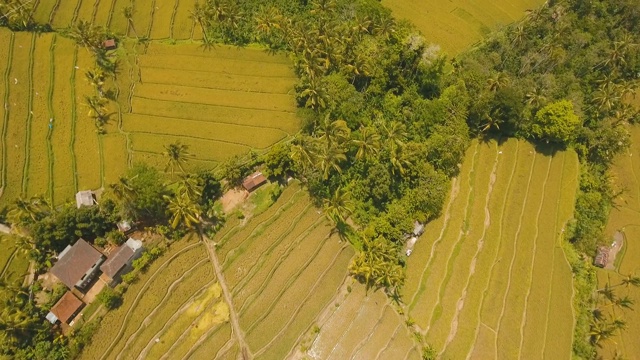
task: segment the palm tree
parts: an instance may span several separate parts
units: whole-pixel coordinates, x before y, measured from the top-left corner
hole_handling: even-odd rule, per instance
[[[594,93],[593,102],[599,110],[610,110],[616,106],[619,102],[621,98],[621,94],[620,93],[621,89],[619,85],[612,83],[603,83],[599,88],[599,90]]]
[[[107,99],[97,96],[85,96],[85,104],[89,109],[88,116],[93,117],[91,118],[97,119],[104,116],[106,112],[105,106],[107,105]]]
[[[176,194],[181,197],[183,196],[192,201],[199,202],[202,195],[202,186],[198,182],[197,178],[189,174],[183,174],[180,179],[177,183],[176,188]]]
[[[373,34],[381,37],[388,40],[395,31],[395,23],[392,17],[387,15],[383,15],[376,21],[374,21],[373,28]]]
[[[323,199],[323,208],[326,217],[337,225],[338,224],[345,223],[353,211],[353,203],[348,192],[342,188],[338,188],[330,198]]]
[[[319,128],[317,134],[319,139],[326,144],[327,148],[333,146],[334,144],[341,145],[350,140],[350,136],[351,132],[345,120],[337,120],[331,121],[327,114],[324,121]]]
[[[311,108],[317,112],[325,108],[326,108],[328,99],[327,97],[326,90],[322,82],[315,77],[304,77],[302,83],[302,90],[299,94],[298,97],[304,101],[305,107]]]
[[[195,202],[183,195],[176,196],[172,198],[165,195],[165,197],[169,202],[168,209],[172,215],[170,221],[171,227],[175,229],[180,225],[182,225],[191,230],[195,228],[200,222],[202,211],[201,207]]]
[[[7,215],[7,217],[11,223],[18,225],[23,225],[40,220],[44,216],[45,216],[50,209],[50,204],[41,196],[34,196],[26,200],[21,197],[15,200]]]
[[[487,85],[489,90],[494,92],[499,90],[505,87],[509,84],[510,81],[506,73],[502,72],[501,72],[496,75],[492,77],[490,77],[487,81]]]
[[[634,275],[630,273],[621,281],[620,285],[624,285],[627,289],[631,286],[638,287],[640,287],[640,277]]]
[[[525,95],[526,99],[526,103],[534,107],[534,108],[538,108],[544,105],[546,101],[546,97],[544,96],[543,89],[540,87],[536,87],[531,91],[529,92]]]
[[[180,171],[184,173],[184,170],[183,166],[192,155],[188,151],[188,146],[180,143],[180,140],[165,146],[165,150],[162,154],[167,158],[167,164],[165,168],[165,172],[170,169],[172,178],[176,167],[180,169]]]
[[[291,150],[290,157],[297,165],[301,167],[304,172],[310,167],[314,166],[317,161],[317,157],[318,153],[317,148],[318,148],[317,139],[305,135],[295,137]]]
[[[390,148],[389,156],[392,167],[392,171],[394,174],[398,174],[402,176],[406,173],[407,168],[412,164],[409,154],[405,150],[405,146],[398,146],[397,144],[393,144]]]
[[[318,158],[317,166],[321,171],[323,175],[323,179],[327,180],[333,170],[339,173],[342,173],[341,163],[347,160],[344,148],[339,146],[332,146],[328,147],[323,147],[321,152]]]
[[[383,127],[389,146],[391,146],[394,144],[398,146],[404,146],[404,143],[408,136],[405,124],[398,121],[392,121],[387,127],[386,123]]]
[[[374,128],[368,127],[361,127],[359,133],[359,139],[354,139],[353,142],[358,148],[356,155],[356,159],[360,160],[363,159],[367,160],[377,155],[380,149],[380,136]]]
[[[102,97],[103,91],[103,87],[105,79],[105,75],[102,69],[100,68],[95,68],[97,69],[87,71],[85,74],[87,80],[92,86],[96,88],[96,89]]]

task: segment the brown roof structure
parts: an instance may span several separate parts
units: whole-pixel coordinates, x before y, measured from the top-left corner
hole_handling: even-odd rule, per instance
[[[103,256],[102,254],[91,245],[82,239],[80,239],[72,246],[68,247],[62,252],[58,261],[51,269],[51,273],[59,279],[68,287],[72,289],[82,278]]]
[[[594,260],[594,265],[603,268],[607,265],[609,257],[609,248],[605,246],[600,246],[597,251],[597,254]]]
[[[57,319],[64,323],[68,323],[69,321],[77,312],[84,304],[84,303],[68,290],[59,301],[52,307],[50,311],[57,317]]]
[[[103,46],[106,50],[110,50],[118,48],[117,47],[117,45],[115,39],[108,39],[103,42]]]
[[[267,182],[267,180],[265,176],[260,172],[256,172],[246,178],[243,182],[243,186],[246,190],[250,192],[254,190],[263,184]]]
[[[125,267],[130,258],[134,255],[134,250],[125,244],[123,244],[111,254],[106,261],[102,264],[100,268],[104,275],[105,275],[112,279],[117,275],[120,270]]]

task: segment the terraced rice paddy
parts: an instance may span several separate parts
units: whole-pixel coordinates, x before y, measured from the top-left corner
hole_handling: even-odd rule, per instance
[[[189,344],[193,345],[206,333],[226,326],[229,314],[228,306],[221,298],[221,288],[217,283],[204,245],[198,241],[185,239],[172,245],[169,251],[157,260],[137,282],[129,287],[124,297],[123,305],[105,316],[98,331],[87,349],[82,353],[82,358],[90,359],[135,358],[140,355],[149,358],[160,358],[164,355],[178,356],[186,353]],[[179,340],[181,346],[173,346]]]
[[[636,126],[629,127],[631,134],[631,147],[628,152],[618,157],[612,169],[616,186],[620,190],[624,191],[617,201],[617,206],[611,211],[607,227],[606,234],[612,238],[614,233],[620,229],[624,234],[625,243],[616,260],[617,265],[615,271],[605,270],[600,270],[598,274],[601,286],[605,284],[609,278],[612,285],[619,283],[622,278],[630,274],[640,277],[640,222],[639,218],[640,206],[640,128]],[[616,315],[627,321],[628,329],[622,333],[622,337],[618,336],[605,343],[605,347],[601,351],[605,358],[610,357],[617,351],[626,358],[632,359],[640,357],[640,344],[637,340],[640,335],[640,313],[635,305],[636,310],[623,312],[616,310]],[[629,296],[635,300],[637,304],[640,299],[640,289],[635,288],[625,289],[618,289],[618,296],[626,296],[629,289]]]
[[[210,52],[204,52],[195,45],[185,44],[179,46],[180,53],[175,55],[176,47],[170,45],[152,44],[145,53],[138,56],[135,62],[131,63],[130,73],[140,75],[133,79],[133,90],[129,95],[129,102],[123,106],[127,109],[122,115],[122,130],[128,134],[133,152],[133,161],[158,158],[165,144],[178,140],[188,145],[198,161],[209,163],[210,167],[232,155],[247,153],[250,149],[263,150],[297,131],[299,127],[292,91],[295,80],[287,58],[271,56],[259,50],[219,47]]]
[[[216,251],[244,337],[252,354],[257,358],[282,359],[295,350],[299,339],[314,325],[320,313],[330,306],[346,277],[348,263],[353,255],[351,248],[332,234],[327,219],[312,206],[306,192],[297,184],[289,186],[274,205],[246,222],[230,223],[213,241],[218,244]],[[170,252],[155,262],[146,274],[126,292],[123,306],[107,314],[91,345],[83,354],[83,359],[111,359],[214,358],[216,354],[222,358],[234,358],[240,350],[228,321],[231,309],[221,296],[221,289],[215,278],[203,245],[183,240],[173,245]]]
[[[527,10],[536,8],[543,4],[543,0],[530,0],[496,1],[489,0],[473,1],[456,0],[452,1],[422,0],[383,0],[382,3],[390,9],[396,17],[411,21],[423,34],[428,42],[440,45],[443,51],[454,56],[478,41],[500,26],[503,26],[516,21],[524,17]]]
[[[54,28],[64,28],[80,21],[86,21],[103,26],[118,34],[127,35],[131,37],[144,36],[154,40],[163,39],[183,40],[194,38],[196,25],[190,14],[195,5],[196,0],[175,0],[167,1],[143,0],[71,0],[67,1],[53,0],[36,0],[33,14],[37,22],[44,23],[51,23]],[[128,6],[133,6],[133,15],[131,23],[125,18],[123,9]]]
[[[573,334],[572,289],[572,274],[561,247],[562,231],[572,214],[578,174],[577,156],[572,152],[559,152],[551,156],[538,153],[527,143],[510,140],[500,146],[495,143],[473,143],[469,150],[460,175],[454,182],[452,192],[443,217],[429,224],[408,261],[408,274],[403,296],[407,305],[407,312],[431,345],[445,358],[570,358]]]
[[[108,109],[113,115],[104,135],[98,134],[85,104],[85,97],[95,93],[84,74],[95,67],[94,60],[85,49],[76,47],[71,41],[56,34],[13,33],[0,29],[0,42],[7,45],[6,55],[0,58],[0,74],[3,78],[0,95],[4,105],[0,110],[1,130],[1,176],[2,190],[0,205],[7,205],[16,198],[43,195],[57,204],[71,200],[78,190],[96,189],[114,181],[135,162],[147,162],[163,170],[167,161],[162,156],[164,145],[178,140],[189,146],[189,152],[196,156],[188,163],[187,169],[212,168],[232,155],[245,153],[252,149],[260,151],[298,131],[299,125],[292,92],[295,78],[286,58],[269,55],[260,50],[223,47],[204,53],[195,45],[179,45],[181,56],[173,55],[177,48],[171,45],[153,44],[146,49],[135,47],[132,43],[123,44],[120,75],[115,82],[108,80],[107,86],[117,91],[118,101],[109,103]]]
[[[337,236],[331,234],[331,228],[321,213],[311,205],[305,191],[295,183],[285,190],[278,201],[266,211],[256,216],[245,224],[229,224],[213,241],[217,242],[217,253],[222,264],[224,275],[231,291],[234,306],[239,315],[239,322],[251,352],[256,358],[273,359],[283,359],[294,350],[299,338],[312,327],[321,311],[329,305],[347,275],[347,266],[354,253],[348,245],[339,241]],[[219,341],[214,337],[210,341]]]
[[[381,291],[374,292],[371,290],[367,293],[364,286],[349,279],[343,285],[342,290],[332,303],[327,306],[318,321],[316,333],[313,329],[301,339],[300,351],[297,355],[304,355],[311,359],[421,359],[420,347],[414,342],[413,337],[406,326],[404,317],[399,315],[385,294]],[[303,347],[308,350],[302,352]]]

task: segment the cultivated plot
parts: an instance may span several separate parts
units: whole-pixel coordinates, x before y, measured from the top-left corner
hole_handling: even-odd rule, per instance
[[[524,17],[527,10],[534,9],[543,4],[543,0],[491,1],[493,0],[470,1],[405,0],[384,0],[383,4],[391,9],[396,17],[409,20],[422,32],[428,42],[440,45],[443,50],[450,55],[454,56],[474,43],[479,41],[491,31],[500,26],[506,25]]]
[[[64,28],[75,24],[79,21],[87,21],[97,25],[104,26],[115,33],[132,37],[147,37],[153,40],[171,39],[178,40],[192,39],[196,24],[191,14],[195,6],[196,0],[170,0],[166,1],[144,0],[35,0],[33,14],[35,20],[39,23],[49,23],[55,28]],[[130,6],[132,10],[132,16],[130,20],[125,17],[123,10]]]
[[[70,40],[52,33],[39,35],[15,33],[0,28],[0,41],[8,50],[0,59],[0,75],[3,79],[0,89],[0,140],[1,206],[8,205],[19,197],[44,196],[55,204],[70,201],[78,190],[97,189],[115,181],[135,162],[146,162],[164,170],[166,161],[162,154],[165,145],[177,141],[189,146],[189,152],[195,156],[187,166],[187,170],[210,169],[231,156],[245,153],[251,150],[264,150],[300,130],[292,94],[295,78],[286,57],[269,55],[260,50],[220,47],[205,53],[195,45],[172,45],[150,44],[146,52],[130,43],[122,43],[121,69],[116,80],[108,79],[104,87],[115,91],[117,101],[111,101],[106,105],[111,117],[105,127],[106,135],[98,134],[85,99],[97,93],[84,76],[97,65],[88,51],[78,47]],[[261,73],[262,65],[270,70]],[[179,46],[180,56],[174,55]]]
[[[229,315],[229,307],[222,299],[220,286],[216,281],[211,263],[204,245],[194,239],[184,239],[173,244],[167,253],[155,261],[136,283],[129,286],[121,306],[105,315],[98,330],[80,358],[89,359],[134,359],[139,358],[156,359],[171,357],[182,358],[202,338],[227,326]]]
[[[332,235],[331,227],[322,213],[312,205],[306,192],[296,183],[286,188],[276,203],[267,210],[253,217],[246,223],[228,224],[226,229],[213,239],[217,244],[217,253],[222,264],[224,275],[232,295],[234,307],[239,316],[239,322],[250,350],[256,358],[269,359],[282,359],[295,349],[298,341],[315,323],[320,312],[330,304],[347,275],[347,266],[354,253],[349,245],[339,241],[337,235]],[[218,341],[214,336],[210,341]]]
[[[295,104],[292,94],[295,77],[286,58],[267,54],[260,50],[231,48],[222,46],[205,53],[195,45],[180,45],[180,53],[176,54],[176,45],[151,44],[145,53],[129,62],[129,73],[133,76],[127,104],[122,104],[122,130],[128,134],[133,152],[133,160],[142,159],[149,160],[162,153],[164,145],[178,140],[187,145],[198,160],[205,161],[213,165],[233,155],[245,153],[251,149],[264,150],[299,130],[299,122],[295,113]]]
[[[460,176],[454,180],[452,192],[441,218],[429,224],[408,261],[408,274],[403,296],[407,305],[408,316],[415,322],[430,344],[445,358],[570,358],[573,333],[572,288],[572,274],[560,244],[565,227],[572,214],[578,175],[578,158],[574,152],[539,153],[528,143],[510,140],[499,146],[495,142],[481,143],[474,142],[468,151]]]
[[[609,280],[612,285],[619,283],[625,277],[630,274],[640,277],[640,145],[640,128],[632,125],[629,129],[631,136],[631,146],[629,150],[617,158],[612,169],[615,183],[618,190],[623,191],[616,201],[616,207],[611,211],[605,234],[613,241],[613,236],[617,230],[624,234],[624,244],[615,261],[615,270],[600,270],[598,275],[601,287]],[[640,313],[635,306],[636,311],[625,311],[617,310],[615,315],[627,321],[627,330],[622,332],[622,337],[617,336],[611,341],[607,341],[601,352],[606,357],[613,357],[616,351],[626,358],[640,358],[640,344],[637,340],[640,335]],[[617,288],[618,297],[628,295],[636,301],[640,301],[640,290],[636,288]]]
[[[299,358],[303,356],[312,359],[421,359],[420,347],[413,341],[414,337],[405,325],[405,319],[397,313],[394,307],[383,291],[366,290],[364,286],[349,278],[345,282],[339,294],[323,311],[315,327],[300,340],[300,345],[295,353],[291,354],[291,358]]]

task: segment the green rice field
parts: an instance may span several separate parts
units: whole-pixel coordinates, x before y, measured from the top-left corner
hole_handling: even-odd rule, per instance
[[[8,284],[12,285],[22,286],[29,271],[29,259],[25,250],[21,249],[17,244],[18,240],[15,236],[5,235],[0,236],[0,246],[2,250],[0,253],[0,280]]]
[[[640,277],[640,220],[638,220],[638,212],[640,212],[640,128],[633,126],[628,128],[631,134],[631,146],[627,153],[620,156],[616,160],[612,170],[616,187],[623,192],[617,200],[616,207],[612,209],[607,226],[606,234],[612,238],[616,231],[623,231],[625,242],[615,261],[616,266],[615,270],[599,270],[598,274],[600,285],[604,285],[609,279],[612,284],[618,284],[622,278],[630,274]],[[617,310],[616,315],[627,321],[627,330],[606,342],[604,348],[599,350],[605,358],[612,357],[617,352],[627,358],[631,359],[640,357],[640,344],[637,340],[640,335],[640,313],[635,305],[635,311],[625,311]],[[637,305],[640,300],[640,289],[634,288],[619,289],[618,297],[628,295],[635,300]]]
[[[212,168],[231,156],[246,153],[250,150],[263,151],[298,131],[299,125],[292,91],[296,79],[285,56],[270,56],[260,49],[240,49],[221,46],[205,53],[195,44],[179,44],[180,56],[172,55],[178,47],[154,42],[146,48],[123,42],[121,68],[116,81],[108,80],[106,86],[116,91],[118,101],[109,103],[108,108],[112,115],[104,135],[97,132],[83,99],[95,93],[84,74],[96,66],[89,52],[60,35],[15,33],[0,29],[0,43],[7,44],[8,51],[0,59],[0,74],[3,78],[0,95],[6,105],[0,110],[1,128],[1,188],[0,205],[7,205],[16,198],[43,195],[58,204],[71,200],[78,190],[97,189],[115,181],[135,162],[147,162],[163,170],[167,161],[162,155],[165,145],[177,141],[189,146],[189,152],[195,156],[188,164],[187,169]]]
[[[494,141],[484,143],[474,142],[469,149],[459,177],[455,179],[452,191],[442,217],[430,223],[408,260],[408,273],[403,295],[409,317],[443,358],[459,359],[482,358],[571,358],[573,336],[572,273],[560,244],[565,225],[572,215],[578,176],[578,162],[575,152],[557,152],[553,156],[539,153],[528,143],[510,140],[498,146]]]
[[[480,40],[498,27],[517,21],[525,16],[526,10],[535,9],[545,2],[541,0],[525,0],[503,1],[482,0],[478,1],[457,0],[451,1],[423,0],[383,0],[382,3],[391,10],[396,17],[411,21],[422,33],[428,42],[439,45],[446,54],[454,56]]]

